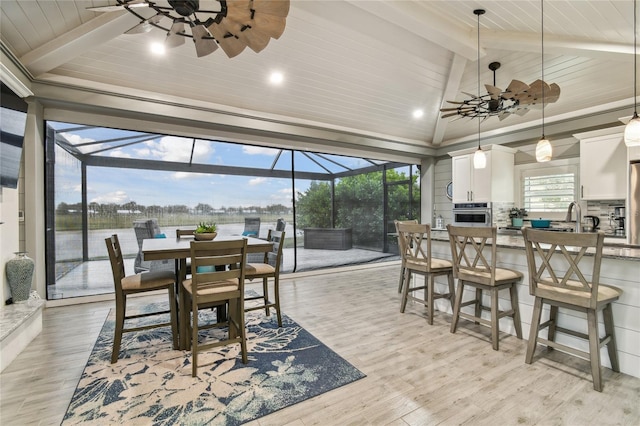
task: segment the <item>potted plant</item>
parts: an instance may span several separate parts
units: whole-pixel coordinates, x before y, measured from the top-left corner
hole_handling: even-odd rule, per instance
[[[516,207],[512,207],[509,212],[509,217],[511,221],[512,226],[516,226],[521,227],[523,224],[523,218],[527,215],[527,211],[523,208]]]
[[[217,227],[215,223],[211,222],[200,222],[194,232],[194,238],[197,240],[213,240],[217,235]]]

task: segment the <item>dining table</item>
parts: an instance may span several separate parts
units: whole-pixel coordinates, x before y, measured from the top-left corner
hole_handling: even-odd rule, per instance
[[[187,261],[191,254],[190,247],[194,237],[183,237],[174,238],[158,238],[144,239],[142,243],[142,252],[144,261],[161,260],[178,260],[178,268],[176,272],[176,293],[179,300],[183,300],[185,290],[181,283],[186,279]],[[225,241],[243,239],[247,239],[247,253],[262,253],[270,251],[273,247],[273,243],[269,241],[254,237],[238,236],[229,235],[225,236],[218,235],[214,241]],[[178,312],[179,348],[185,350],[189,347],[188,340],[188,329],[187,324],[188,318],[184,312]]]

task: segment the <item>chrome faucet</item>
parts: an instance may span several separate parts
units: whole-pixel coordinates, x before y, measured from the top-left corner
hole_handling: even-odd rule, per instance
[[[571,215],[573,207],[575,207],[576,215],[576,225],[574,231],[575,232],[581,232],[581,219],[582,221],[581,212],[581,208],[577,201],[574,201],[569,204],[567,212],[566,220],[567,222],[571,222]]]

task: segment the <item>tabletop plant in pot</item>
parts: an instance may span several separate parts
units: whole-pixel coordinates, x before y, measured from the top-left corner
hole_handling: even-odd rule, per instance
[[[215,223],[211,222],[200,222],[194,232],[194,238],[197,240],[213,240],[217,235],[217,227]]]
[[[523,208],[516,207],[512,207],[509,212],[509,217],[511,221],[512,226],[516,226],[519,227],[523,226],[523,218],[527,215],[527,211]]]

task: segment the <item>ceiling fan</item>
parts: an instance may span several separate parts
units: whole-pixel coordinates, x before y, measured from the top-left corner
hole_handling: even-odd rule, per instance
[[[220,46],[229,58],[236,56],[248,47],[257,53],[264,49],[272,38],[278,39],[284,31],[291,0],[116,0],[118,5],[86,8],[98,12],[110,12],[126,10],[140,19],[140,23],[125,33],[130,34],[147,32],[155,27],[166,32],[165,46],[174,47],[184,44],[186,38],[193,39],[197,56],[201,57],[213,53]],[[144,9],[152,10],[154,16],[148,17]],[[166,20],[171,20],[170,25],[164,24]]]
[[[543,94],[545,104],[557,101],[560,94],[560,87],[554,83],[550,85],[539,79],[535,81],[530,85],[518,80],[513,79],[505,91],[496,87],[495,72],[502,65],[498,62],[491,62],[488,67],[493,72],[494,80],[493,85],[484,84],[488,94],[478,95],[462,92],[471,98],[461,101],[446,101],[459,106],[443,108],[439,110],[444,113],[440,118],[446,118],[454,116],[485,119],[492,116],[498,116],[501,121],[513,113],[521,116],[525,114],[533,107],[542,106]]]

